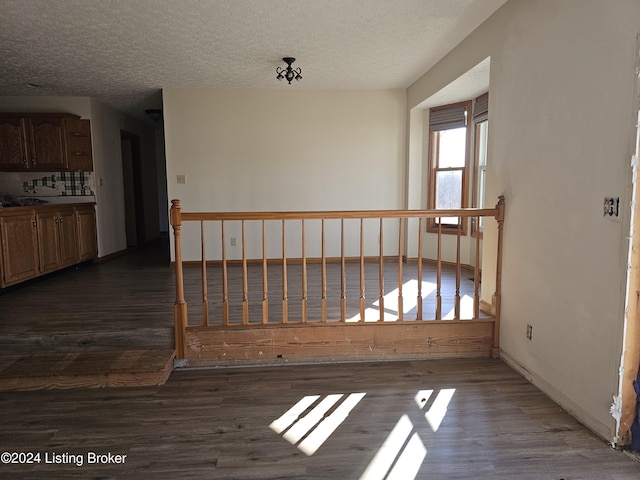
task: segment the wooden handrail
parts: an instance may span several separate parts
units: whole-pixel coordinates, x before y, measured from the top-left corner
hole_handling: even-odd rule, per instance
[[[413,218],[461,217],[465,218],[478,217],[495,217],[497,213],[497,208],[485,209],[474,208],[460,209],[424,210],[356,210],[334,211],[305,211],[271,212],[181,212],[181,221],[226,221],[233,220],[237,221],[262,220],[277,220],[344,219]]]
[[[397,323],[424,320],[423,301],[423,242],[425,219],[458,218],[457,224],[446,232],[455,234],[455,292],[453,309],[446,319],[461,320],[461,240],[464,221],[469,217],[479,225],[481,217],[494,218],[498,227],[495,293],[492,298],[492,311],[494,326],[491,354],[499,357],[499,340],[503,227],[505,203],[501,196],[495,208],[431,210],[356,210],[334,211],[248,212],[183,212],[179,199],[172,201],[170,220],[174,233],[176,280],[176,300],[174,310],[176,353],[178,359],[184,358],[186,350],[187,306],[185,299],[182,242],[182,224],[188,222],[199,222],[202,276],[202,328],[235,328],[294,324],[298,325],[327,324],[329,320],[344,324],[346,321],[364,325],[370,321],[385,322],[385,295],[384,264],[387,259],[384,254],[385,220],[397,219]],[[226,247],[226,224],[232,221],[241,222],[242,320],[231,323],[229,309],[228,258]],[[207,256],[205,246],[205,222],[218,222],[220,226],[222,287],[221,316],[210,317],[207,278]],[[249,319],[249,295],[247,237],[246,226],[247,221],[261,221],[262,309],[261,320]],[[274,321],[269,315],[268,253],[266,221],[281,221],[281,240],[282,290],[281,319]],[[321,220],[320,256],[321,268],[321,310],[320,319],[308,318],[308,261],[306,220]],[[365,320],[366,301],[365,280],[365,262],[371,258],[365,255],[365,219],[377,219],[379,223],[379,253],[375,258],[378,263],[378,318]],[[290,321],[286,221],[300,221],[301,229],[300,241],[301,257],[297,263],[301,264],[300,317]],[[327,265],[325,220],[340,220],[339,237],[336,242],[339,247],[340,280],[339,313],[336,318],[328,318]],[[347,289],[346,263],[351,260],[346,256],[345,220],[359,220],[359,262],[358,315],[352,319],[347,319]],[[417,260],[417,294],[414,320],[405,318],[403,268],[406,248],[405,241],[409,240],[409,219],[418,219]],[[443,258],[443,227],[441,221],[437,221],[437,252],[435,260],[435,309],[433,321],[449,321],[443,319],[442,292]],[[473,319],[480,319],[480,235],[475,235],[475,261],[471,267],[473,271]]]

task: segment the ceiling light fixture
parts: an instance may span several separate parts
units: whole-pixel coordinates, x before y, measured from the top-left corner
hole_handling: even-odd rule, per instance
[[[280,80],[286,79],[290,85],[293,79],[300,80],[302,79],[301,70],[300,68],[293,69],[291,65],[296,59],[292,57],[285,57],[282,59],[287,65],[286,69],[280,67],[276,67],[277,79]]]
[[[154,122],[158,122],[162,116],[162,111],[159,109],[149,109],[145,110],[145,112]]]

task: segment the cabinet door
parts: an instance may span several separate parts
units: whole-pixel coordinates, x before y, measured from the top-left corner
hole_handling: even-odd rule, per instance
[[[75,211],[72,207],[58,212],[58,227],[60,247],[60,266],[63,267],[77,263],[79,256],[79,245],[78,232],[77,228]]]
[[[58,269],[60,262],[60,248],[58,234],[58,219],[57,212],[52,211],[50,212],[40,212],[36,215],[37,219],[37,227],[40,270],[41,273],[47,273]]]
[[[25,170],[28,166],[27,161],[28,156],[27,147],[27,139],[24,120],[18,117],[4,117],[0,116],[0,170],[7,171]]]
[[[90,120],[85,119],[65,118],[64,124],[66,147],[67,166],[70,171],[83,171],[88,172],[93,171],[92,150]]]
[[[31,212],[23,215],[0,216],[0,230],[2,239],[3,259],[3,286],[11,285],[39,275],[38,251],[35,214]]]
[[[88,206],[86,207],[79,207],[77,210],[77,218],[79,245],[79,261],[84,261],[97,257],[97,242],[96,221],[95,210],[93,206]]]
[[[31,118],[27,118],[31,139],[30,143],[31,149],[30,156],[28,160],[31,168],[35,170],[50,171],[58,171],[66,169],[66,159],[63,148],[64,143],[62,118],[36,117]]]

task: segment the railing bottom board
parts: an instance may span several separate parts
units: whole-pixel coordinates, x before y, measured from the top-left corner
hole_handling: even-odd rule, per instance
[[[353,324],[334,324],[329,328],[311,328],[307,325],[272,328],[217,329],[213,328],[189,327],[186,331],[186,356],[191,366],[200,365],[232,364],[236,362],[255,363],[284,360],[295,361],[317,361],[353,359],[397,359],[408,356],[419,358],[462,357],[490,357],[493,323],[485,321],[473,322],[442,322],[403,323],[390,325],[371,323],[365,329]]]

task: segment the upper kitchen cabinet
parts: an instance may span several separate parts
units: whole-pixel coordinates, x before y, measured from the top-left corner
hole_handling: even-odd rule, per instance
[[[45,113],[39,114],[10,113],[0,113],[0,171],[65,171],[72,170],[93,171],[93,165],[91,151],[91,140],[89,120],[82,120],[78,116],[70,114]]]
[[[69,117],[64,119],[64,127],[66,148],[67,168],[72,171],[83,171],[88,172],[93,170],[92,149],[90,120],[74,118]]]
[[[14,116],[4,116],[0,114],[0,170],[5,171],[20,171],[28,168],[27,160],[28,154],[27,149],[27,137],[25,119]]]
[[[30,117],[26,118],[27,132],[31,137],[27,150],[31,152],[28,160],[29,168],[33,170],[46,171],[55,171],[64,170],[68,167],[64,152],[63,119],[58,117],[51,117]]]

